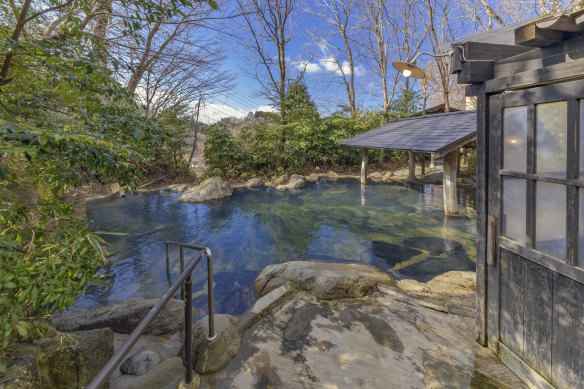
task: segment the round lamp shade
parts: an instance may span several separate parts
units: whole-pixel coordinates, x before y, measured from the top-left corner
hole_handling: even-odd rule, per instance
[[[406,77],[410,77],[418,79],[421,79],[425,77],[423,70],[416,66],[410,63],[401,61],[392,62],[393,67],[401,73]]]

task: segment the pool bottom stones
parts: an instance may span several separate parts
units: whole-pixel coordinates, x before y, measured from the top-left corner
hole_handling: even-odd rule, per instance
[[[201,377],[201,388],[327,388],[435,388],[446,387],[469,388],[525,388],[524,384],[503,365],[492,352],[481,347],[474,339],[474,272],[451,272],[423,284],[412,280],[381,284],[364,295],[324,299],[315,297],[315,281],[319,279],[319,285],[330,286],[326,279],[341,279],[355,269],[346,269],[347,264],[337,263],[325,272],[313,275],[309,270],[296,268],[292,278],[290,270],[271,269],[283,282],[271,292],[279,296],[277,300],[266,303],[266,308],[242,335],[239,352],[221,372]],[[278,288],[287,289],[288,293],[277,292]]]

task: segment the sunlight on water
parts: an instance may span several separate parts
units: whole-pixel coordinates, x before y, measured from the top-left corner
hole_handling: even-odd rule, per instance
[[[396,278],[413,278],[423,282],[448,270],[475,270],[475,233],[474,190],[459,190],[461,217],[445,217],[443,213],[442,187],[427,185],[408,188],[401,184],[370,184],[363,188],[356,179],[310,184],[298,191],[280,192],[267,188],[254,190],[238,189],[231,198],[202,204],[186,204],[177,202],[178,194],[164,191],[137,195],[115,200],[89,202],[87,214],[93,231],[105,232],[102,236],[108,243],[108,265],[100,271],[113,287],[90,287],[75,305],[80,308],[90,308],[136,297],[151,298],[160,297],[178,274],[178,250],[171,251],[171,270],[166,272],[164,241],[170,240],[207,246],[213,250],[215,283],[216,312],[240,315],[258,298],[252,287],[255,279],[264,266],[293,259],[308,259],[350,261],[372,264],[386,270]],[[202,316],[206,311],[206,265],[202,262],[193,274],[194,305]]]

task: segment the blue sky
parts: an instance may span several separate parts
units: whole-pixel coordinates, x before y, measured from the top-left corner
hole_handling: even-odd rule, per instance
[[[322,114],[338,111],[340,104],[346,103],[345,87],[339,83],[338,72],[336,65],[327,60],[327,55],[311,38],[311,32],[331,28],[318,18],[303,10],[299,0],[292,16],[292,40],[286,45],[289,79],[297,77],[306,61],[310,61],[306,68],[304,79],[313,98]],[[210,97],[202,110],[202,120],[208,122],[227,116],[243,116],[251,111],[269,109],[270,102],[262,96],[261,87],[252,74],[256,62],[252,53],[241,46],[240,42],[247,36],[241,27],[242,20],[233,20],[222,21],[222,30],[228,32],[220,37],[226,57],[221,67],[228,73],[234,76],[233,89],[227,93]],[[380,94],[382,90],[376,90],[378,76],[373,73],[356,52],[355,71],[358,104],[365,108],[372,107],[379,108],[380,97],[371,96],[371,94]],[[227,14],[232,11],[224,7],[218,13]]]

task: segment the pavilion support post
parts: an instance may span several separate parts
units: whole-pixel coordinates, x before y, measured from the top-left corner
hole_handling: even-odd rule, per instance
[[[457,215],[459,212],[457,198],[457,166],[459,154],[457,149],[452,151],[444,156],[443,167],[443,192],[445,215]]]
[[[367,179],[368,159],[368,150],[370,149],[364,148],[363,147],[362,154],[361,173],[360,180],[362,185],[366,185],[367,183]]]
[[[415,160],[414,153],[411,151],[409,151],[409,170],[407,179],[410,180],[416,179],[415,178]]]
[[[433,169],[434,167],[434,162],[435,154],[433,153],[431,153],[430,158],[430,169]]]
[[[420,178],[422,179],[425,178],[425,157],[424,153],[422,153],[420,154],[421,168],[421,174]]]
[[[460,153],[457,149],[458,154],[457,163],[457,178],[461,178],[461,162]]]

